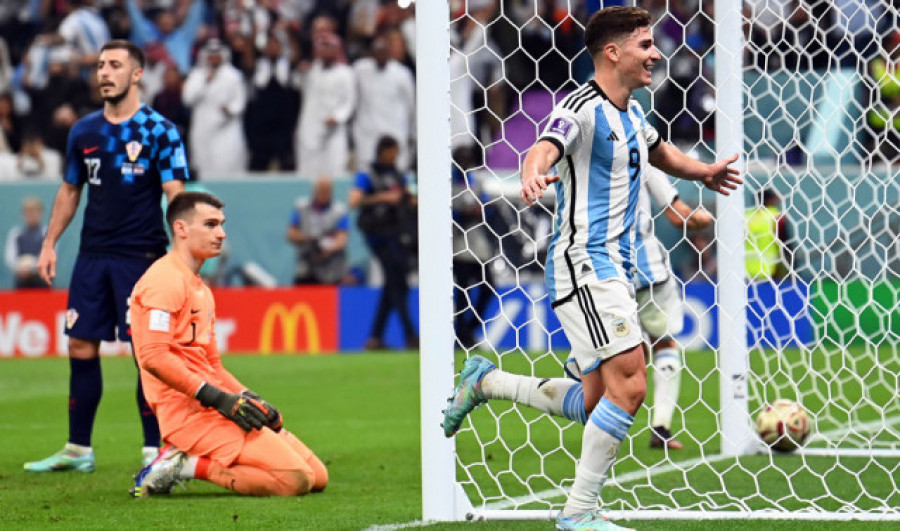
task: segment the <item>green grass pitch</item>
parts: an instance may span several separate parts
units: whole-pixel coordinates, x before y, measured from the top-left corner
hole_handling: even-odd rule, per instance
[[[0,360],[0,529],[68,529],[209,528],[350,530],[410,523],[421,519],[418,375],[418,355],[407,353],[375,354],[328,356],[227,356],[224,362],[241,380],[277,405],[285,413],[286,425],[319,454],[330,470],[330,485],[324,493],[300,498],[244,498],[205,482],[193,481],[168,496],[136,500],[127,495],[139,463],[140,429],[133,398],[135,370],[130,358],[103,359],[105,389],[93,436],[98,468],[94,473],[27,474],[21,469],[24,461],[41,458],[59,449],[66,436],[67,359]],[[633,521],[638,529],[809,529],[872,529],[873,523],[755,522],[730,521],[722,522]],[[550,529],[550,522],[480,522],[430,525],[428,529]],[[698,477],[693,487],[698,491],[715,489],[715,477]],[[640,434],[635,441],[633,455],[652,460]],[[686,384],[683,404],[696,402],[699,386]],[[531,427],[537,444],[552,447],[541,435],[545,431],[539,422]],[[476,426],[492,418],[485,409],[474,412]],[[472,450],[464,435],[459,441],[461,454]],[[576,429],[565,440],[577,451]],[[516,440],[516,422],[512,422],[506,437]],[[549,473],[571,475],[571,470],[561,466]],[[521,464],[523,471],[532,465],[527,460]],[[673,481],[670,488],[679,489],[678,481]],[[703,373],[702,362],[694,370]],[[689,449],[683,458],[694,457]]]

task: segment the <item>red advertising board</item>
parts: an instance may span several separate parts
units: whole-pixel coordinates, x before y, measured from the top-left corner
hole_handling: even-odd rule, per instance
[[[226,288],[215,290],[217,313],[216,333],[221,352],[298,353],[329,353],[338,350],[338,300],[337,289],[331,286],[302,287],[269,290],[254,288]],[[65,334],[67,293],[62,290],[23,290],[0,292],[0,357],[35,357],[57,355],[66,355],[67,338]],[[105,344],[101,348],[102,355],[128,354],[128,346],[117,343]]]

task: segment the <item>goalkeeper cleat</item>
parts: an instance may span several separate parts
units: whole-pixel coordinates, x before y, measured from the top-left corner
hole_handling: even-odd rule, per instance
[[[631,528],[622,527],[610,521],[603,511],[599,510],[594,510],[567,517],[564,516],[561,510],[557,517],[555,526],[556,530],[577,530],[581,529],[592,530],[631,530]]]
[[[141,469],[135,477],[135,483],[130,492],[133,497],[147,497],[153,495],[168,494],[179,481],[179,474],[187,458],[187,454],[170,445],[165,445],[151,464]]]
[[[684,444],[676,440],[669,430],[662,426],[655,426],[651,430],[650,448],[660,449],[666,447],[672,450],[679,450],[684,448]]]
[[[463,421],[470,412],[487,401],[480,389],[483,376],[497,367],[487,359],[481,356],[475,355],[467,359],[461,372],[459,382],[452,396],[448,400],[448,405],[444,412],[444,419],[442,426],[446,437],[451,437],[458,431]]]
[[[51,456],[39,461],[25,463],[24,470],[31,472],[45,472],[68,471],[72,470],[82,472],[93,472],[95,467],[95,460],[93,452],[81,454],[72,450],[67,447]]]

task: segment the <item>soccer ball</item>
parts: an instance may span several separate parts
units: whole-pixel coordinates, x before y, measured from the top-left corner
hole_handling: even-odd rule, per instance
[[[810,433],[810,421],[806,410],[798,403],[785,399],[778,399],[771,404],[765,406],[758,416],[756,422],[757,432],[763,441],[776,451],[789,452],[801,447]]]

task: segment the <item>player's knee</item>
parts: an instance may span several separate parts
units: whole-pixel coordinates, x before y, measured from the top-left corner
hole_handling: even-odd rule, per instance
[[[284,470],[272,473],[276,478],[276,483],[273,489],[273,494],[277,496],[299,496],[304,495],[310,492],[314,483],[314,477],[309,470]]]
[[[314,476],[314,480],[312,485],[311,492],[318,492],[322,491],[327,487],[329,479],[328,471],[324,464],[317,460],[319,462],[313,468]]]
[[[98,357],[99,353],[99,341],[87,340],[70,337],[68,343],[69,356],[78,359],[90,359]]]

